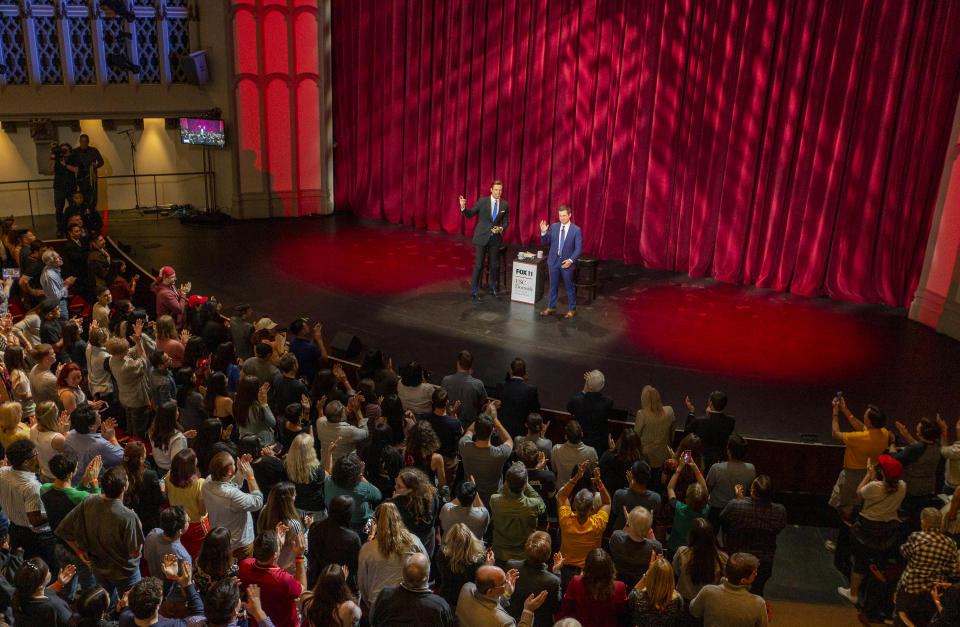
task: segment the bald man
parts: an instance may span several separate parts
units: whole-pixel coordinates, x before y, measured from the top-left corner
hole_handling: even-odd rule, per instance
[[[500,604],[505,594],[508,605],[519,573],[515,568],[506,573],[501,568],[490,565],[483,565],[476,572],[476,583],[467,582],[462,588],[458,599],[456,615],[461,627],[510,627],[516,625],[523,627],[532,627],[534,616],[533,612],[543,604],[548,592],[544,590],[535,596],[531,593],[524,602],[521,619],[518,624]]]
[[[411,627],[438,626],[444,627],[454,625],[454,615],[446,600],[432,593],[428,586],[430,571],[429,557],[422,553],[415,553],[408,556],[404,562],[401,585],[385,587],[379,594],[371,612],[370,623],[372,627],[389,626],[407,626]]]

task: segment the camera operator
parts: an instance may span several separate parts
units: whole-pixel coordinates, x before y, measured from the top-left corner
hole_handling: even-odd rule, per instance
[[[67,162],[71,165],[77,167],[76,173],[77,185],[84,197],[84,202],[89,209],[95,209],[97,204],[97,169],[104,166],[104,161],[98,149],[89,145],[89,135],[81,134],[78,141],[78,147],[73,150]]]
[[[77,187],[77,177],[78,167],[70,163],[71,153],[71,146],[67,142],[51,148],[49,173],[54,176],[53,188],[58,237],[63,237],[65,230],[64,207]]]

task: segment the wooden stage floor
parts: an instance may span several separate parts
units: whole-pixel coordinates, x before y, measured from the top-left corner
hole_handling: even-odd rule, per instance
[[[468,347],[475,355],[475,374],[488,383],[503,379],[511,358],[524,357],[544,407],[563,409],[569,397],[580,390],[584,371],[597,367],[606,375],[606,391],[621,409],[637,409],[644,384],[653,384],[682,421],[687,393],[701,411],[710,390],[721,388],[729,394],[728,412],[737,417],[737,431],[747,436],[794,441],[830,442],[831,398],[841,389],[858,416],[868,402],[881,406],[891,419],[913,424],[921,416],[941,412],[946,420],[955,422],[960,414],[960,343],[907,319],[905,310],[808,298],[604,261],[600,265],[600,287],[596,301],[581,303],[573,320],[539,317],[546,300],[533,306],[510,302],[508,293],[473,304],[469,287],[474,251],[468,238],[339,215],[329,217],[235,222],[223,227],[182,226],[177,220],[120,221],[110,224],[110,236],[133,247],[131,256],[147,269],[173,264],[182,280],[192,281],[195,294],[217,296],[226,311],[242,301],[285,326],[299,315],[322,321],[328,343],[338,329],[359,336],[365,347],[381,347],[396,366],[415,358],[433,373],[434,382],[454,370],[457,350]]]

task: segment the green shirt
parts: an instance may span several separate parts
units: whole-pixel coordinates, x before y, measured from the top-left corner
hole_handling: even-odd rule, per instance
[[[94,486],[86,485],[83,490],[72,487],[61,489],[55,488],[54,483],[46,483],[41,486],[40,494],[42,496],[51,490],[56,489],[62,491],[70,500],[74,507],[91,494],[100,494],[101,491],[98,485]]]
[[[527,484],[520,495],[512,494],[505,482],[499,492],[491,496],[490,502],[491,518],[496,521],[493,533],[493,549],[497,560],[523,559],[525,542],[529,535],[537,530],[539,516],[545,511],[545,504],[534,488]]]

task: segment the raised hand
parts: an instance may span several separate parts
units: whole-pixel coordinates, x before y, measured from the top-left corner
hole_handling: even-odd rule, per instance
[[[563,566],[565,559],[562,553],[558,552],[553,554],[553,560],[551,569],[555,574],[560,572],[562,566]]]
[[[99,477],[103,465],[102,460],[102,456],[98,455],[90,460],[85,470],[85,474],[87,475],[88,481]]]
[[[303,532],[298,532],[291,541],[291,547],[295,558],[302,558],[306,551],[306,542]]]
[[[237,462],[237,469],[242,475],[244,479],[248,479],[254,476],[250,460],[250,455],[246,454],[241,457]]]
[[[535,596],[532,593],[524,602],[524,610],[534,612],[542,606],[547,597],[547,590],[542,590],[539,594]]]
[[[492,549],[487,549],[485,556],[485,563],[488,565],[493,565],[495,562],[495,557],[494,553]]]
[[[266,616],[261,604],[261,594],[260,587],[256,584],[249,584],[246,588],[246,601],[242,602],[243,606],[252,617],[259,622],[263,620]]]
[[[180,567],[179,558],[175,555],[171,554],[167,554],[163,556],[161,569],[164,576],[168,579],[178,579],[180,575]]]
[[[508,596],[512,595],[515,588],[515,584],[519,576],[519,571],[516,569],[511,569],[506,572],[505,589]]]
[[[108,440],[111,440],[115,438],[115,431],[117,422],[115,418],[109,418],[101,423],[101,432],[102,436]]]
[[[282,520],[275,525],[275,531],[279,544],[281,548],[285,542],[289,528]]]
[[[549,226],[545,220],[541,220],[539,224],[541,233],[546,232],[549,228]]]
[[[76,567],[72,564],[67,564],[58,572],[56,580],[61,588],[65,588],[70,582],[76,574]]]
[[[544,469],[546,465],[546,459],[545,455],[543,451],[538,451],[538,460],[535,469],[540,470]]]
[[[461,211],[463,211],[466,207],[467,202],[465,198],[461,194],[458,199],[459,201]]]
[[[260,387],[258,391],[258,400],[262,406],[267,403],[267,395],[270,388],[270,382],[264,382]]]

